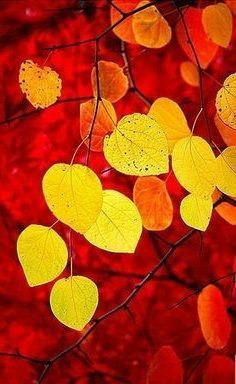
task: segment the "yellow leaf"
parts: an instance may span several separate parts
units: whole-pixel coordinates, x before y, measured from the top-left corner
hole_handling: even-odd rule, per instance
[[[181,63],[180,68],[181,75],[184,81],[188,84],[192,86],[197,87],[199,86],[199,75],[197,67],[193,62],[189,61],[185,61]]]
[[[218,92],[216,98],[216,108],[219,116],[222,121],[227,125],[232,128],[236,129],[236,73],[234,73],[227,77],[224,82],[222,87]]]
[[[178,141],[175,146],[172,155],[172,167],[176,177],[181,185],[187,190],[192,193],[194,193],[199,196],[208,196],[213,193],[215,186],[215,181],[216,163],[214,154],[209,144],[203,139],[197,136],[191,136],[186,138],[185,138]]]
[[[216,161],[217,167],[217,181],[216,185],[219,190],[227,195],[231,196],[236,197],[236,146],[230,146],[232,147],[228,147],[217,157]]]
[[[230,42],[232,36],[233,20],[231,12],[228,6],[224,3],[219,3],[211,5],[204,8],[202,14],[202,21],[204,29],[209,38],[215,43],[222,47],[227,48]]]
[[[172,32],[170,27],[168,23],[155,6],[149,6],[149,7],[133,15],[132,22],[133,31],[136,42],[139,44],[149,48],[160,48],[168,44],[171,39]],[[139,8],[150,2],[148,1],[141,1],[136,8]]]
[[[51,309],[56,318],[63,324],[73,329],[81,331],[91,319],[95,312],[98,304],[98,290],[96,284],[88,278],[81,276],[71,276],[71,277],[58,280],[54,285],[50,295],[50,301]]]
[[[193,194],[190,194],[184,198],[181,203],[180,208],[180,212],[182,220],[189,226],[196,229],[203,231],[207,229],[212,213],[213,205],[211,197],[205,197],[207,198],[197,196]]]
[[[37,64],[30,60],[25,60],[21,65],[19,75],[19,82],[22,92],[26,94],[27,100],[36,108],[46,108],[56,102],[58,98],[61,94],[61,80],[58,74],[49,67],[44,67],[42,68]]]
[[[30,286],[35,286],[49,282],[56,278],[64,269],[66,265],[68,257],[68,253],[66,245],[63,239],[52,228],[44,226],[32,224],[23,231],[18,238],[17,243],[17,250],[18,256],[26,277],[27,281]]]
[[[76,164],[72,165],[61,163],[55,164],[48,169],[43,179],[43,191],[48,207],[58,219],[69,226],[77,232],[83,233],[87,231],[96,220],[101,210],[102,204],[102,187],[100,181],[94,172],[88,167]]]
[[[111,166],[117,170],[125,174],[141,176],[150,175],[156,175],[168,172],[168,147],[166,138],[164,133],[157,122],[148,116],[137,113],[125,116],[119,122],[115,130],[110,136],[106,136],[104,140],[104,155]]]
[[[98,62],[99,81],[100,95],[103,98],[113,103],[117,102],[119,100],[127,93],[129,86],[129,82],[127,77],[124,73],[123,68],[117,64],[113,62],[103,60]],[[91,74],[91,81],[94,95],[97,96],[97,87],[96,68],[94,67]]]
[[[161,128],[164,132],[168,141],[169,151],[172,152],[174,146],[177,141],[182,138],[189,136],[191,132],[189,128],[184,114],[178,104],[172,100],[168,98],[163,97],[155,100],[149,110],[148,115],[157,121]]]
[[[134,186],[133,193],[134,202],[138,208],[142,219],[143,225],[146,229],[155,231],[167,229],[171,225],[173,218],[173,205],[170,197],[166,187],[166,183],[160,179],[154,176],[148,176],[146,177],[141,177],[137,178]]]
[[[142,223],[140,215],[137,208],[131,200],[119,192],[112,190],[105,190],[103,193],[103,204],[101,212],[96,222],[84,235],[87,240],[94,245],[102,249],[112,252],[132,253],[134,252],[142,232]]]

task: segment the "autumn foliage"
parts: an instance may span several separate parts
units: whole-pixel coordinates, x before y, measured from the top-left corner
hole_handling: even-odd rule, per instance
[[[135,1],[111,0],[87,1],[61,0],[52,5],[48,0],[23,0],[20,8],[14,1],[2,5],[2,50],[0,54],[3,69],[0,116],[1,134],[1,178],[3,182],[1,207],[2,255],[1,291],[2,299],[0,362],[2,383],[52,383],[111,384],[116,382],[142,384],[234,384],[235,331],[235,251],[234,247],[236,216],[236,135],[235,6],[230,0],[223,2]]]

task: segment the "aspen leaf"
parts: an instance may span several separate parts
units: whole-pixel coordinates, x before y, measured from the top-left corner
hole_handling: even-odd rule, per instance
[[[83,276],[71,276],[71,277],[58,280],[53,287],[50,296],[50,303],[51,309],[55,317],[63,324],[73,329],[80,331],[84,328],[94,315],[98,304],[98,290],[96,284],[88,278]]]
[[[180,68],[180,72],[183,79],[186,83],[192,86],[197,87],[199,86],[199,75],[197,67],[193,62],[189,61],[185,61],[181,63]]]
[[[41,67],[37,64],[30,60],[25,60],[21,65],[19,73],[19,82],[22,92],[26,94],[27,100],[36,108],[41,108],[43,109],[55,103],[61,94],[61,80],[58,74],[49,67]]]
[[[213,4],[208,6],[203,9],[202,14],[202,21],[204,29],[209,38],[215,43],[222,47],[227,48],[230,42],[232,35],[232,28],[233,20],[231,12],[228,6],[224,3]]]
[[[132,16],[127,18],[118,25],[112,29],[114,30],[113,31],[117,37],[126,42],[133,44],[137,44],[135,38],[133,31],[132,24]],[[126,13],[131,11],[136,8],[136,7],[139,2],[139,0],[132,0],[128,1],[120,0],[113,0],[113,4],[117,6],[120,10]],[[113,25],[119,21],[122,17],[122,14],[112,6],[111,5],[110,12],[111,20],[111,24]]]
[[[207,285],[201,292],[198,297],[198,314],[200,322],[202,332],[206,342],[209,346],[214,349],[221,349],[225,347],[227,343],[230,336],[231,330],[231,323],[226,309],[224,300],[220,290],[216,286],[212,285]]]
[[[216,355],[211,358],[209,363],[204,373],[203,378],[203,384],[232,384],[234,383],[235,373],[234,363],[229,357],[222,355]]]
[[[173,205],[170,197],[166,187],[166,183],[154,176],[148,176],[146,177],[139,177],[136,181],[134,187],[133,194],[134,202],[138,208],[140,214],[142,219],[143,225],[146,229],[155,231],[167,229],[171,225],[173,218]]]
[[[172,100],[168,98],[163,97],[155,100],[149,110],[148,115],[158,122],[161,128],[164,132],[166,136],[170,152],[172,152],[174,146],[177,141],[182,138],[189,136],[191,132],[189,128],[184,114],[178,104]]]
[[[113,131],[115,127],[117,120],[116,113],[112,104],[108,101],[104,99],[99,101],[98,108],[94,125],[93,124],[96,106],[96,100],[92,99],[80,105],[80,131],[81,137],[84,141],[87,146],[89,146],[89,139],[85,139],[89,136],[92,125],[93,125],[90,148],[93,151],[98,151],[98,152],[103,150],[103,142],[105,135]]]
[[[236,4],[235,0],[226,0],[225,2],[230,9],[234,16],[235,14],[236,16]]]
[[[202,23],[202,10],[198,8],[188,7],[184,13],[184,18],[186,26],[188,30],[189,35],[195,49],[201,68],[205,69],[210,63],[216,55],[218,48],[216,44],[209,39],[204,30]],[[196,64],[195,57],[191,46],[188,41],[189,40],[184,27],[183,23],[180,18],[176,26],[176,33],[178,41],[181,47],[190,60]]]
[[[227,222],[232,225],[236,225],[236,206],[234,206],[231,204],[227,202],[223,202],[221,203],[215,207],[215,209],[220,216]],[[212,197],[214,202],[218,200],[221,196],[222,194],[216,188],[215,190]],[[236,201],[236,198],[231,198]]]
[[[84,235],[87,240],[94,245],[102,249],[112,252],[132,253],[134,252],[142,232],[142,223],[140,215],[137,208],[131,200],[119,192],[112,190],[105,190],[103,193],[103,203],[101,212],[96,221],[88,231]]]
[[[216,114],[215,117],[214,121],[217,128],[223,140],[227,146],[232,146],[236,145],[236,130],[232,128],[231,128],[227,125],[219,118],[218,114]]]
[[[203,139],[197,136],[189,136],[189,137],[179,140],[175,145],[172,155],[172,167],[175,175],[181,185],[190,192],[202,197],[209,196],[213,193],[215,186],[216,163],[214,154],[209,144]]]
[[[218,92],[216,98],[216,106],[217,112],[221,120],[230,127],[236,129],[236,73],[232,74],[226,78],[223,84],[223,86]]]
[[[62,163],[58,163],[50,167],[45,174],[43,178],[43,193],[49,208],[58,219],[69,226],[77,232],[83,233],[91,227],[91,226],[96,220],[101,210],[102,204],[102,187],[100,181],[94,172],[88,167],[76,164],[70,165]]]
[[[18,256],[26,277],[27,281],[30,286],[35,286],[49,282],[56,278],[64,269],[66,265],[68,257],[67,247],[63,239],[52,228],[40,225],[31,224],[19,236],[17,242],[17,250]]]
[[[98,61],[99,81],[99,85],[100,93],[101,97],[113,103],[117,102],[120,99],[127,93],[129,86],[128,78],[124,73],[122,68],[117,64],[113,62],[107,61]],[[92,84],[93,92],[96,97],[97,94],[97,87],[96,70],[94,66],[91,75],[91,80]]]
[[[228,147],[217,157],[216,161],[217,169],[217,175],[216,179],[217,179],[216,185],[219,190],[227,195],[233,196],[236,197],[236,146],[230,146],[232,147]]]
[[[213,206],[211,197],[200,197],[193,194],[190,194],[184,198],[181,203],[180,208],[180,212],[182,220],[189,226],[198,230],[205,231],[209,224],[212,212]]]
[[[171,346],[162,346],[159,350],[154,356],[152,361],[148,370],[146,384],[183,384],[183,369],[181,361]]]
[[[110,136],[106,136],[104,140],[104,154],[106,159],[111,166],[117,170],[125,174],[141,176],[154,175],[168,172],[168,147],[166,138],[164,133],[157,122],[148,116],[137,113],[125,116],[119,122],[115,130]]]
[[[170,27],[168,23],[155,6],[149,6],[149,7],[138,12],[133,15],[132,22],[133,31],[135,38],[136,42],[141,45],[150,48],[160,48],[168,44],[171,39],[172,32]],[[136,6],[139,8],[150,2],[148,1],[142,1]]]

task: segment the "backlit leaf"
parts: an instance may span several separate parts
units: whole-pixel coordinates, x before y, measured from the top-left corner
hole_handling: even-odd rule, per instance
[[[201,67],[204,69],[208,66],[215,56],[219,47],[209,39],[204,30],[202,23],[202,10],[198,8],[188,7],[184,12],[184,17],[185,23],[189,33],[189,35],[194,47]],[[195,56],[194,56],[192,47],[189,43],[185,28],[181,19],[180,18],[176,26],[176,32],[178,41],[181,47],[187,56],[196,64]]]
[[[168,98],[163,97],[155,100],[149,110],[148,115],[149,116],[156,120],[159,125],[164,132],[166,136],[168,143],[170,153],[171,152],[176,142],[180,139],[189,136],[191,132],[190,131],[189,127],[183,112],[176,102]]]
[[[231,323],[226,309],[224,300],[220,290],[216,286],[212,285],[207,285],[201,292],[198,297],[198,314],[203,335],[207,343],[211,348],[216,349],[221,349],[225,347],[227,343],[230,336],[231,330]]]
[[[227,125],[219,118],[218,114],[216,114],[215,117],[214,121],[217,128],[223,140],[227,146],[232,146],[236,145],[236,130],[232,128]]]
[[[232,74],[226,78],[223,84],[223,86],[218,92],[216,98],[216,105],[217,111],[221,120],[230,127],[236,129],[236,74]]]
[[[231,12],[228,6],[224,3],[213,4],[208,6],[203,9],[202,16],[202,21],[204,29],[206,33],[212,41],[222,47],[228,47],[232,36],[232,27],[233,21]]]
[[[227,195],[233,196],[236,197],[236,146],[230,146],[232,147],[228,147],[217,157],[216,161],[217,167],[217,181],[216,185],[219,190]]]
[[[100,96],[105,99],[113,103],[119,100],[125,95],[128,90],[129,84],[127,76],[124,73],[122,68],[117,64],[113,62],[109,61],[99,61],[98,64],[99,78],[99,82]],[[92,71],[91,78],[94,95],[96,96],[97,92],[97,86],[96,71],[95,66]]]
[[[52,228],[40,225],[31,224],[19,236],[17,242],[17,250],[18,256],[26,277],[27,281],[30,286],[35,286],[49,282],[56,278],[64,269],[66,265],[68,257],[68,253],[66,245],[64,241]]]
[[[230,9],[234,16],[235,14],[236,16],[236,4],[235,0],[226,0],[225,2]]]
[[[94,117],[96,106],[96,100],[92,99],[80,104],[80,131],[81,137],[85,142],[86,145],[89,146],[89,140],[85,138],[87,138],[90,132],[93,125],[91,141],[90,148],[93,151],[103,151],[103,142],[105,135],[113,131],[115,127],[117,120],[116,113],[112,104],[108,101],[104,99],[99,101],[98,108],[95,121],[93,126]]]
[[[158,178],[154,176],[148,176],[146,177],[139,177],[136,181],[134,187],[133,194],[134,202],[138,208],[142,219],[143,225],[146,229],[151,230],[163,230],[167,228],[171,225],[173,218],[173,207],[172,202],[166,187],[166,183]]]
[[[231,204],[227,202],[223,202],[221,203],[215,207],[215,209],[220,216],[231,225],[236,225],[236,206],[234,206]],[[213,194],[213,200],[214,202],[218,200],[222,194],[216,189]],[[236,198],[231,198],[236,201]]]
[[[45,174],[43,178],[43,191],[48,207],[58,219],[69,226],[77,232],[83,233],[89,229],[96,220],[101,210],[102,204],[102,187],[100,181],[94,172],[88,167],[76,164],[72,165],[62,163],[58,163],[50,167]]]
[[[146,384],[183,384],[183,369],[181,361],[171,346],[162,346],[159,350],[154,356],[152,361],[148,370]]]
[[[181,203],[180,208],[180,212],[182,220],[189,226],[202,231],[206,230],[210,221],[211,216],[213,207],[212,198],[210,197],[200,197],[193,194],[190,194],[184,198]]]
[[[98,303],[98,290],[96,284],[88,278],[81,276],[71,276],[71,277],[58,280],[54,285],[50,295],[50,303],[52,311],[56,318],[63,324],[73,329],[81,331],[92,318],[96,310]]]
[[[30,60],[25,60],[21,65],[19,73],[19,82],[22,92],[26,94],[27,100],[36,108],[46,108],[56,102],[58,98],[61,94],[61,80],[58,74],[49,67],[41,67],[37,64]]]
[[[224,355],[216,355],[212,357],[211,357],[210,361],[203,375],[203,384],[233,384],[234,382],[235,373],[234,362],[228,357]]]
[[[214,154],[209,144],[203,139],[197,136],[189,136],[189,137],[179,140],[175,145],[172,155],[172,165],[175,175],[179,182],[186,190],[199,196],[209,196],[213,193],[215,186],[216,163]]]
[[[134,252],[142,232],[142,223],[140,215],[137,208],[131,200],[119,192],[112,190],[105,190],[103,193],[103,203],[101,212],[95,223],[84,235],[87,240],[94,245],[102,249],[112,252],[132,253]]]
[[[132,16],[127,18],[114,28],[113,27],[113,31],[116,35],[118,37],[122,40],[129,43],[133,44],[137,44],[135,38],[133,31],[132,24]],[[129,12],[136,8],[137,4],[139,3],[139,0],[129,0],[124,2],[124,0],[113,0],[112,2],[117,6],[124,12]],[[122,17],[121,13],[112,6],[111,6],[110,10],[111,20],[111,24],[113,25],[121,19]]]
[[[133,32],[137,43],[146,47],[151,48],[160,48],[168,44],[171,39],[172,32],[170,27],[168,23],[155,6],[149,6],[149,7],[138,12],[133,15],[132,22]],[[149,1],[141,1],[136,8],[140,8],[144,5],[149,3]]]
[[[181,75],[184,81],[188,84],[195,87],[199,86],[199,75],[197,67],[193,62],[189,61],[185,61],[181,63],[180,68]]]
[[[125,116],[119,122],[115,130],[110,136],[106,136],[104,140],[104,154],[109,164],[117,170],[125,174],[135,175],[139,176],[156,175],[168,172],[168,149],[167,140],[164,133],[157,122],[148,116],[137,113]]]

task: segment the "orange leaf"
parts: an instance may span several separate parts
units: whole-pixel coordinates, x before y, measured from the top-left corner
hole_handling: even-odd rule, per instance
[[[234,363],[229,357],[222,355],[216,355],[211,358],[211,359],[208,365],[204,374],[203,380],[203,384],[227,384],[234,383]]]
[[[204,69],[206,68],[216,55],[218,48],[216,44],[210,41],[204,30],[202,23],[202,10],[193,7],[189,7],[184,13],[184,18],[191,40],[193,44],[201,67]],[[181,47],[187,56],[195,63],[195,59],[191,45],[189,44],[185,29],[181,18],[176,25],[176,32],[178,41]]]
[[[222,202],[222,203],[218,205],[215,209],[220,216],[231,225],[236,225],[236,206],[232,206],[232,205],[226,202]],[[213,200],[214,202],[218,200],[222,194],[221,193],[221,192],[216,189],[213,194]],[[231,198],[235,200],[236,200],[236,198]]]
[[[113,103],[119,100],[125,95],[128,90],[129,84],[127,76],[124,73],[122,68],[117,64],[113,62],[105,61],[98,61],[99,81],[99,85],[101,97]],[[97,91],[97,87],[96,70],[94,67],[91,74],[91,79],[93,92],[96,97]]]
[[[155,6],[151,6],[133,15],[132,24],[133,28],[133,32],[137,43],[146,47],[151,48],[160,48],[168,44],[171,39],[172,32],[170,27],[168,23]],[[138,4],[137,9],[149,3],[149,1],[142,1]]]
[[[117,26],[113,29],[113,31],[116,35],[118,37],[122,40],[129,43],[133,44],[137,44],[133,33],[132,24],[132,17],[129,17],[123,21]],[[139,0],[130,0],[126,2],[127,1],[121,0],[113,0],[113,4],[115,4],[118,8],[124,12],[128,12],[133,10],[137,5],[139,2]],[[110,12],[111,20],[111,24],[113,25],[121,19],[122,17],[121,13],[112,6],[111,5]]]
[[[162,346],[159,350],[154,356],[147,373],[147,379],[146,384],[183,384],[183,370],[181,361],[171,346]]]
[[[228,315],[226,309],[225,303],[222,295],[220,290],[216,286],[212,285],[207,285],[201,292],[198,297],[198,314],[203,335],[207,344],[214,349],[221,349],[225,347],[227,343],[230,336],[231,330],[231,323]]]
[[[225,3],[227,4],[231,11],[232,11],[233,15],[236,15],[236,4],[235,0],[226,0]]]
[[[140,213],[143,223],[144,227],[149,230],[163,230],[170,226],[172,222],[173,218],[173,207],[171,199],[167,190],[165,182],[154,176],[150,176],[148,177],[139,177],[136,181],[134,186],[133,195],[134,201]]]
[[[202,21],[204,29],[209,38],[215,43],[222,47],[227,48],[230,42],[232,35],[232,27],[233,21],[231,12],[229,8],[226,4],[222,3],[218,3],[216,4],[210,5],[204,8],[202,14]]]
[[[236,144],[236,130],[230,127],[223,122],[218,115],[219,114],[216,114],[214,120],[216,126],[222,138],[227,146],[235,146]]]
[[[185,61],[181,63],[180,68],[181,75],[184,81],[188,84],[192,86],[199,86],[199,75],[198,70],[196,65],[190,61]]]
[[[99,152],[103,150],[103,140],[106,134],[110,133],[114,130],[117,120],[116,113],[113,106],[108,100],[102,99],[99,103],[94,126],[93,125],[91,144],[91,150]],[[92,127],[94,117],[96,108],[96,99],[92,99],[80,105],[80,131],[81,137],[85,142],[88,147],[89,145],[89,140],[85,138],[87,138],[89,134]]]

